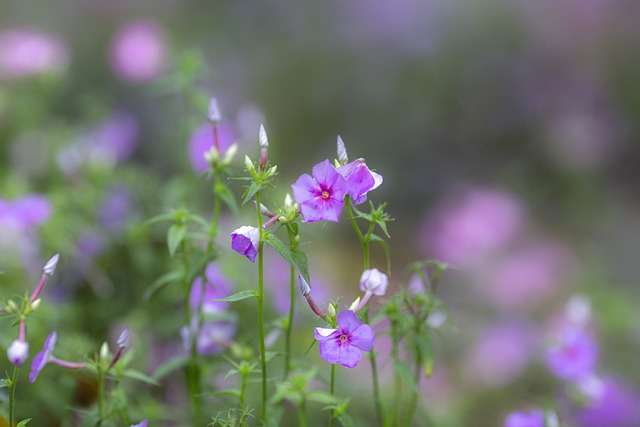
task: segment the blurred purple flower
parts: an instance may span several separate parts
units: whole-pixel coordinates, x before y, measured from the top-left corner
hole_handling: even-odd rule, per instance
[[[19,367],[25,362],[28,357],[29,346],[27,342],[21,339],[15,339],[12,343],[7,350],[7,356],[10,362],[15,365]]]
[[[211,300],[228,297],[232,289],[231,283],[222,273],[219,267],[216,263],[209,263],[205,271],[206,281],[204,285],[204,298],[202,298],[202,278],[198,277],[193,282],[190,297],[190,304],[192,309],[196,309],[202,303],[202,313],[221,313],[226,309],[229,303],[225,302],[211,302]]]
[[[94,258],[100,255],[106,247],[105,240],[102,235],[93,230],[85,230],[79,237],[76,243],[76,256],[80,262],[83,262]]]
[[[293,185],[292,183],[293,196],[295,200],[300,206],[302,216],[306,222],[313,222],[323,220],[335,222],[339,221],[340,213],[344,205],[344,198],[349,190],[349,185],[342,175],[334,168],[327,159],[312,168],[313,177],[307,174],[301,175]]]
[[[197,350],[198,354],[203,355],[216,354],[221,352],[230,345],[235,334],[237,326],[235,321],[213,321],[209,322],[204,322],[201,326],[200,333],[197,340]],[[193,320],[190,331],[186,326],[182,328],[181,333],[184,348],[187,353],[189,352],[190,334],[195,332],[196,322]]]
[[[189,160],[194,171],[198,173],[203,173],[208,171],[210,167],[204,156],[214,145],[212,125],[208,123],[199,127],[193,131],[189,139],[188,148]],[[235,139],[235,132],[233,126],[228,123],[222,122],[217,124],[218,142],[221,156],[224,156],[224,152],[232,145]]]
[[[535,410],[528,412],[514,412],[508,415],[505,421],[505,427],[545,427],[545,420],[544,413],[539,410]]]
[[[0,80],[9,79],[14,79],[62,69],[68,61],[68,50],[64,42],[57,37],[27,28],[17,28],[0,32]]]
[[[362,357],[360,350],[366,351],[370,351],[374,342],[374,333],[371,327],[366,324],[362,324],[356,315],[351,311],[343,311],[338,314],[337,319],[338,329],[322,328],[314,327],[314,336],[316,340],[320,341],[319,348],[321,358],[331,364],[340,364],[348,368],[353,368],[358,364]]]
[[[580,328],[569,326],[561,329],[555,338],[555,342],[547,349],[546,360],[547,365],[553,374],[559,378],[565,380],[578,380],[593,374],[595,369],[598,355],[598,346],[594,339],[587,332]]]
[[[581,427],[635,427],[640,425],[640,396],[637,392],[626,385],[616,380],[608,379],[604,381],[603,391],[600,398],[590,403],[588,407],[578,410],[573,417],[577,425]]]
[[[381,185],[383,181],[383,176],[371,171],[367,166],[364,159],[361,158],[338,168],[337,170],[347,181],[348,185],[348,189],[347,193],[352,197],[355,205],[359,205],[367,200],[367,192],[375,189]]]
[[[242,226],[232,232],[231,237],[232,240],[231,245],[232,249],[238,253],[245,256],[252,262],[254,262],[257,255],[260,237],[260,233],[257,228],[248,226]]]
[[[22,230],[27,230],[41,225],[48,220],[51,215],[51,204],[45,195],[32,194],[19,197],[10,201],[4,200],[0,198],[0,231],[2,228],[2,224],[12,227],[16,227]]]
[[[129,427],[147,427],[148,423],[148,420],[146,419],[137,424],[132,425]]]
[[[123,80],[138,83],[148,81],[158,76],[163,72],[167,58],[167,48],[162,28],[156,22],[149,20],[137,20],[126,24],[118,30],[111,43],[110,52],[110,64],[115,73]]]
[[[502,258],[491,265],[485,273],[487,277],[487,283],[482,290],[483,295],[492,303],[501,308],[511,308],[520,309],[526,306],[531,306],[544,300],[554,294],[560,286],[567,283],[576,273],[575,257],[567,248],[556,242],[546,241],[533,244],[508,253]]]
[[[34,382],[41,371],[51,359],[53,350],[55,346],[56,342],[57,335],[55,331],[49,334],[45,342],[43,350],[36,355],[32,361],[31,370],[29,377],[29,381],[32,383]]]
[[[481,333],[468,354],[465,368],[466,376],[486,386],[493,387],[502,386],[521,374],[527,364],[532,358],[536,343],[535,331],[525,324],[512,321],[508,323],[497,324],[490,327]]]
[[[134,151],[139,133],[139,124],[134,116],[126,112],[114,112],[110,117],[109,117],[97,128],[91,132],[90,138],[94,148],[99,156],[106,156],[115,163],[121,162],[130,158]]]
[[[117,187],[109,190],[105,196],[99,211],[99,222],[110,232],[119,232],[125,227],[131,211],[131,196],[129,190],[124,187]]]
[[[524,222],[524,211],[520,203],[514,196],[496,189],[484,188],[476,188],[466,192],[452,202],[447,203],[433,216],[426,221],[422,233],[422,239],[425,250],[430,257],[435,257],[458,266],[466,266],[476,263],[506,246],[522,229]]]

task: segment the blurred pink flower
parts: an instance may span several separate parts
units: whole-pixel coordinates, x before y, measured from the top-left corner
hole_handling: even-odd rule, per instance
[[[167,57],[167,48],[162,28],[156,22],[149,20],[137,20],[126,24],[118,30],[111,43],[110,50],[110,64],[115,73],[123,80],[138,83],[145,82],[159,76],[165,68]]]
[[[202,278],[198,277],[193,282],[190,297],[190,306],[195,310],[200,304],[204,313],[222,313],[228,306],[229,302],[212,302],[213,299],[217,299],[224,298],[230,295],[233,288],[228,278],[224,276],[220,268],[217,264],[212,262],[207,265],[205,272],[206,281],[204,285],[204,298],[201,303],[202,295]]]
[[[104,156],[116,163],[121,162],[130,158],[134,151],[139,133],[139,126],[135,117],[127,112],[116,112],[110,116],[90,134],[90,142],[93,146],[92,148],[97,151],[99,156]]]
[[[211,168],[205,159],[204,154],[209,151],[213,146],[213,132],[212,125],[208,123],[196,128],[191,135],[188,145],[188,153],[190,162],[194,172],[203,173],[207,171]],[[235,139],[235,132],[233,127],[228,123],[222,122],[217,125],[218,142],[221,155],[224,156],[225,151],[232,145]]]
[[[553,342],[547,351],[546,358],[547,365],[553,374],[561,379],[570,381],[579,380],[590,376],[594,374],[598,357],[598,345],[594,338],[587,332],[580,328],[572,326],[567,326],[557,332]]]
[[[447,202],[431,217],[426,220],[422,233],[422,242],[427,255],[458,266],[468,266],[476,263],[493,254],[507,245],[520,231],[524,224],[524,210],[519,200],[510,194],[499,190],[488,188],[476,188],[467,191],[457,198]]]
[[[533,357],[537,339],[535,332],[528,325],[510,321],[510,323],[497,324],[490,327],[480,334],[467,356],[465,370],[467,377],[485,386],[494,387],[502,386],[521,374],[527,364]]]
[[[582,427],[634,427],[640,425],[640,396],[637,391],[632,389],[622,382],[612,379],[604,379],[603,391],[601,397],[584,408],[577,411],[573,417],[576,424]]]
[[[57,37],[27,28],[17,28],[0,32],[0,79],[14,79],[62,69],[68,61],[68,50],[64,42]]]
[[[502,309],[519,309],[539,303],[556,293],[558,288],[566,284],[576,273],[575,257],[567,248],[558,243],[550,241],[541,241],[516,250],[507,254],[490,265],[484,273],[486,276],[481,293],[491,303]]]

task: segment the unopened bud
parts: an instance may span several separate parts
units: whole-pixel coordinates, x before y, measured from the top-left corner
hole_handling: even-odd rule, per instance
[[[104,342],[101,347],[99,355],[101,360],[105,360],[108,358],[109,354],[109,347],[107,342]]]
[[[42,299],[40,298],[38,298],[30,304],[31,310],[36,310],[39,306],[41,303]]]
[[[339,134],[337,137],[337,152],[338,162],[342,165],[344,165],[348,163],[348,157],[345,145]]]
[[[221,119],[221,115],[217,99],[212,97],[210,100],[207,117],[208,121],[212,123],[213,124],[217,124]]]
[[[252,161],[249,157],[245,155],[244,164],[245,162],[245,167],[247,171],[253,174],[255,171],[255,169],[254,165]]]
[[[16,303],[11,299],[7,301],[7,305],[6,308],[7,312],[13,313],[17,313],[19,310],[19,309]]]
[[[232,162],[238,150],[238,144],[234,143],[229,147],[225,153],[223,160],[223,163],[228,165]]]
[[[15,365],[19,367],[25,362],[28,357],[28,353],[29,347],[28,343],[24,340],[16,339],[12,343],[7,350],[7,356],[10,362]]]
[[[266,131],[263,125],[261,123],[259,131],[259,144],[261,148],[268,148],[269,144],[268,143],[268,139]]]
[[[355,301],[350,305],[349,310],[354,312],[358,310],[357,309],[360,303],[361,298],[359,297],[357,297]]]
[[[124,349],[128,347],[129,343],[129,333],[128,328],[125,328],[121,333],[117,340],[117,343],[118,347]]]
[[[273,217],[274,215],[273,213],[269,211],[269,210],[265,205],[261,204],[260,205],[260,210],[261,214],[266,216],[269,217]]]
[[[56,254],[47,262],[43,268],[43,273],[49,276],[53,275],[54,272],[56,268],[60,255]]]
[[[220,159],[220,155],[218,149],[214,146],[212,146],[210,150],[204,153],[204,157],[208,164],[212,166],[218,163]]]
[[[284,204],[285,209],[287,209],[291,208],[293,204],[293,200],[290,194],[288,193],[285,195]]]
[[[306,296],[310,295],[311,291],[311,287],[302,275],[303,274],[299,274],[298,276],[301,294],[306,297]]]
[[[330,303],[328,307],[328,313],[331,318],[335,318],[337,313],[336,308],[333,303]]]

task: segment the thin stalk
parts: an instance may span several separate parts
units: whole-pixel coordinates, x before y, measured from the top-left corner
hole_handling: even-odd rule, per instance
[[[245,407],[245,399],[246,379],[246,375],[242,375],[241,378],[240,400],[240,405],[243,411],[244,411]]]
[[[17,365],[14,365],[14,369],[12,379],[10,384],[9,397],[9,422],[10,427],[15,427],[15,391],[18,374],[19,369]]]
[[[217,229],[220,215],[221,207],[221,203],[220,198],[216,189],[220,179],[220,173],[214,168],[214,186],[213,193],[214,197],[213,204],[213,210],[210,228],[210,238],[208,244],[208,252],[212,251],[215,238],[217,234]]]
[[[291,347],[291,340],[293,321],[295,306],[295,280],[296,282],[295,268],[291,265],[290,272],[290,302],[288,319],[285,334],[285,355],[284,378],[288,376],[290,369]],[[289,246],[292,252],[296,249],[295,236],[290,227],[288,226]]]
[[[419,346],[418,346],[416,340],[415,353],[415,359],[414,378],[416,386],[412,393],[411,401],[410,401],[408,410],[406,411],[407,417],[406,422],[402,425],[411,425],[413,418],[414,417],[418,399],[421,376],[421,364],[422,358]],[[415,331],[416,336],[419,336],[420,332],[420,324],[416,322]]]
[[[331,364],[331,371],[330,388],[330,392],[331,396],[335,396],[335,364]],[[335,410],[332,410],[331,413],[330,418],[329,427],[333,427],[334,424]]]
[[[189,347],[189,352],[190,356],[186,374],[188,386],[192,407],[194,422],[200,419],[200,405],[199,401],[200,387],[200,375],[198,363],[197,342],[199,333],[198,328],[198,319],[196,319],[196,327],[192,328],[192,318],[193,314],[191,308],[190,299],[193,283],[189,280],[189,264],[186,245],[183,240],[180,245],[183,257],[184,271],[184,301],[185,323],[188,331]],[[205,292],[201,292],[202,297]]]
[[[306,405],[306,400],[304,394],[302,394],[300,406],[299,411],[299,426],[301,427],[305,427],[307,426]]]
[[[104,375],[102,371],[102,367],[99,365],[103,362],[99,361],[98,366],[98,418],[96,426],[100,426],[102,423],[104,411]]]
[[[261,420],[264,425],[267,418],[266,413],[267,385],[267,375],[266,356],[265,343],[264,320],[263,306],[264,290],[264,282],[263,277],[264,273],[263,260],[264,245],[263,236],[263,226],[262,215],[260,211],[260,190],[256,194],[256,201],[258,221],[258,228],[260,236],[258,250],[258,295],[257,293],[260,343],[261,364],[262,384],[262,409]]]

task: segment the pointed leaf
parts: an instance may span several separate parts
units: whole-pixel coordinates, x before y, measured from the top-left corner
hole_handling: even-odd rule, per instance
[[[307,256],[301,251],[295,251],[293,255],[281,240],[279,240],[275,235],[268,233],[263,240],[270,246],[284,259],[292,266],[298,269],[308,283],[310,283],[310,277],[309,279]]]
[[[227,297],[218,299],[214,299],[209,302],[231,302],[238,301],[257,296],[256,289],[251,289],[249,290],[245,290],[237,292]]]
[[[179,270],[175,270],[169,272],[165,274],[160,277],[149,286],[146,290],[143,297],[145,301],[146,300],[150,299],[153,294],[163,288],[169,285],[180,283],[183,277],[183,272]]]
[[[239,208],[235,197],[228,186],[222,183],[216,183],[215,188],[216,193],[220,198],[230,209],[234,216],[238,216]]]
[[[155,380],[160,380],[171,373],[185,366],[189,363],[190,358],[185,356],[179,356],[181,357],[176,357],[169,360],[160,366],[152,375]]]
[[[32,418],[28,418],[21,421],[15,426],[18,427],[23,427],[27,425],[31,419]]]
[[[133,379],[144,382],[151,385],[160,386],[160,383],[155,379],[139,371],[131,369],[128,369],[123,372],[123,376]]]
[[[243,195],[243,205],[254,198],[255,194],[263,188],[264,186],[253,181],[246,189]]]
[[[181,243],[186,235],[187,229],[184,224],[173,224],[169,229],[167,235],[167,243],[170,256],[173,257],[178,247]]]

